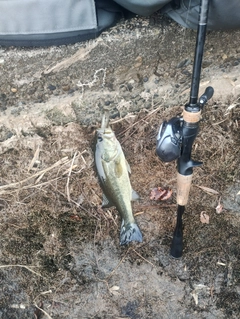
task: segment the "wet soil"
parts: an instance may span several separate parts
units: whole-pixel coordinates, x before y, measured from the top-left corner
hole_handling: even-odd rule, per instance
[[[53,48],[1,48],[0,145],[1,176],[0,183],[0,318],[68,319],[81,318],[131,319],[146,318],[197,318],[240,318],[240,180],[239,165],[240,85],[239,32],[208,32],[201,80],[200,93],[210,84],[216,92],[203,111],[199,134],[194,144],[192,158],[203,161],[203,165],[195,168],[189,201],[184,214],[184,250],[182,259],[173,259],[169,253],[176,217],[176,162],[162,163],[156,155],[156,135],[163,120],[181,114],[184,104],[188,102],[196,32],[184,29],[164,17],[154,15],[148,18],[136,18],[121,22],[94,41]],[[119,245],[120,218],[115,208],[101,209],[102,195],[94,167],[93,152],[95,130],[100,124],[102,110],[106,105],[111,111],[111,126],[120,142],[132,171],[130,178],[133,188],[140,194],[140,200],[133,203],[133,210],[144,237],[144,242],[123,247]],[[157,186],[173,189],[173,196],[166,201],[150,201],[150,191]],[[209,218],[209,224],[199,218],[203,211]],[[223,209],[216,210],[221,204]]]

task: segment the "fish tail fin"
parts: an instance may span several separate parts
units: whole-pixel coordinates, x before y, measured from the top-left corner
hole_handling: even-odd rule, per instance
[[[120,234],[120,245],[126,245],[132,241],[142,242],[143,239],[142,234],[137,224],[136,223],[132,223],[125,225],[124,219],[122,222]]]

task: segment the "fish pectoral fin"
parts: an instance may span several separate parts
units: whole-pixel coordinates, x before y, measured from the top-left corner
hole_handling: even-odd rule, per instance
[[[132,189],[132,195],[131,199],[132,201],[136,201],[140,199],[140,197],[136,191]]]
[[[113,206],[114,206],[108,199],[104,193],[103,194],[102,208],[109,208]]]
[[[121,177],[121,176],[123,172],[123,168],[120,161],[118,160],[114,162],[115,166],[114,167],[114,172],[115,170],[116,177],[119,177],[117,178]]]

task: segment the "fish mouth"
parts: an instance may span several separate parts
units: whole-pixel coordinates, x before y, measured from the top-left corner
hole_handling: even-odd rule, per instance
[[[98,141],[101,142],[103,141],[103,139],[110,141],[115,141],[115,135],[110,126],[109,125],[109,111],[108,109],[104,109],[104,112],[102,118],[101,128],[97,130],[96,134],[97,136]]]
[[[109,110],[107,109],[105,109],[102,117],[101,128],[101,130],[104,130],[109,127]]]
[[[111,128],[109,127],[107,128],[102,129],[104,128],[102,128],[97,130],[97,137],[100,138],[114,139],[115,136]]]

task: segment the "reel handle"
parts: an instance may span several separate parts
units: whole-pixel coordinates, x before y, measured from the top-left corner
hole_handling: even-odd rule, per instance
[[[206,104],[209,99],[211,99],[214,93],[214,89],[210,86],[208,87],[207,87],[203,95],[200,97],[199,102],[199,103],[201,106],[202,107]]]

